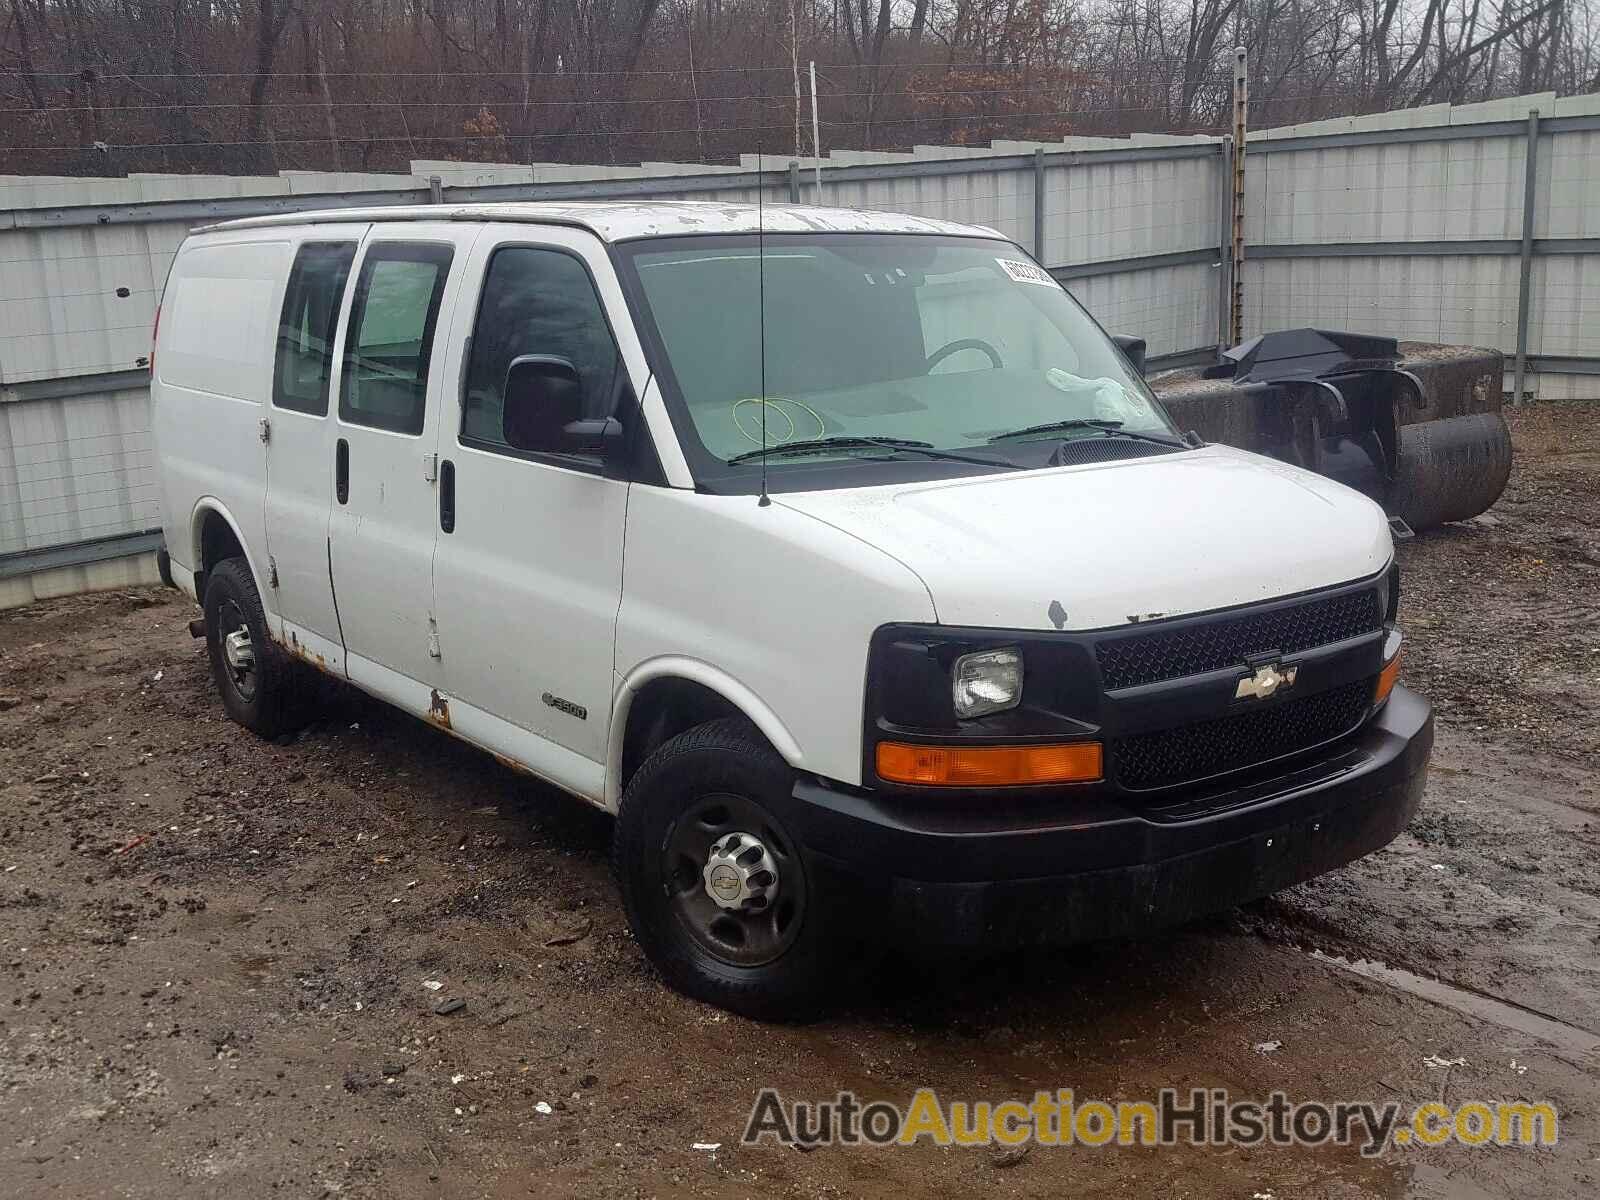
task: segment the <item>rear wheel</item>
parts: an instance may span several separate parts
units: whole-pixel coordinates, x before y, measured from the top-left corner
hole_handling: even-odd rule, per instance
[[[613,862],[631,926],[646,956],[674,988],[740,1014],[767,1019],[802,1019],[817,1015],[823,1006],[823,986],[830,959],[806,855],[781,817],[793,781],[787,763],[745,722],[725,718],[699,726],[666,742],[643,763],[628,785],[618,813]]]
[[[236,556],[217,563],[208,576],[204,602],[207,644],[214,678],[225,709],[233,720],[262,736],[271,739],[303,724],[306,692],[304,670],[271,639],[257,588],[245,560]]]

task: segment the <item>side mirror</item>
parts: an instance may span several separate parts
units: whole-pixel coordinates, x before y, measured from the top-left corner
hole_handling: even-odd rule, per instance
[[[1142,376],[1145,370],[1146,339],[1131,335],[1113,335],[1112,340],[1122,351],[1135,369]]]
[[[585,395],[581,376],[569,359],[543,355],[522,355],[513,360],[508,369],[503,395],[503,434],[508,445],[518,450],[608,457],[622,444],[623,428],[614,416],[590,420],[583,417]]]

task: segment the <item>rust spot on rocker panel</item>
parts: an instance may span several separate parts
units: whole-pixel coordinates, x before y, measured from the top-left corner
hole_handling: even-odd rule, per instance
[[[518,773],[530,775],[535,775],[527,765],[516,758],[498,753],[491,752],[493,757],[501,766]]]
[[[298,642],[296,635],[292,630],[289,634],[287,643],[282,643],[291,655],[325,673],[332,673],[324,656],[313,651],[308,647]]]
[[[429,721],[446,730],[452,729],[447,699],[435,688],[431,692],[429,711],[427,715]]]

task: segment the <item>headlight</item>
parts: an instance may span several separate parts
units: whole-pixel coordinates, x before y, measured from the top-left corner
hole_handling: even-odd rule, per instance
[[[952,696],[955,712],[959,718],[973,718],[1014,708],[1020,703],[1024,677],[1021,651],[1016,646],[967,654],[957,659],[952,669]]]

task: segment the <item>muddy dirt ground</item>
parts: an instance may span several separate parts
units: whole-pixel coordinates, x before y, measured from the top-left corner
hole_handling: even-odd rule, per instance
[[[1600,406],[1545,405],[1515,420],[1519,462],[1508,493],[1488,518],[1419,538],[1402,548],[1408,681],[1439,705],[1439,741],[1422,812],[1389,850],[1283,896],[1166,936],[929,972],[885,959],[835,1017],[810,1027],[764,1027],[677,997],[659,984],[630,940],[606,868],[608,821],[381,704],[332,686],[321,721],[287,744],[264,743],[222,718],[184,599],[159,589],[71,598],[0,615],[0,1196],[839,1196],[884,1194],[1550,1197],[1600,1194],[1600,603]],[[822,1099],[842,1088],[903,1102],[921,1085],[953,1098],[995,1098],[1071,1086],[1080,1098],[1142,1099],[1163,1086],[1219,1086],[1243,1097],[1549,1100],[1564,1114],[1558,1147],[1404,1149],[1372,1162],[1351,1149],[1039,1149],[1008,1165],[984,1149],[739,1148],[738,1136],[759,1086]],[[1389,963],[1457,986],[1441,1001],[1328,964],[1311,951]],[[1463,1003],[1483,995],[1509,1003],[1485,1013]]]

